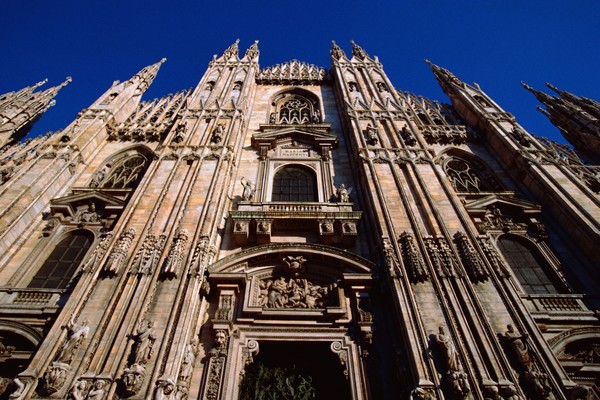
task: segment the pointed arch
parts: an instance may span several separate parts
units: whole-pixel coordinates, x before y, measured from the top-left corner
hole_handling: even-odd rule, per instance
[[[142,178],[150,163],[154,155],[152,151],[147,147],[142,145],[137,145],[121,151],[111,156],[96,172],[93,176],[89,186],[101,189],[134,189]]]
[[[295,87],[293,88],[284,90],[277,93],[273,96],[271,104],[271,110],[269,114],[269,123],[278,124],[298,124],[322,123],[321,115],[322,117],[321,105],[318,97],[313,93],[305,89]]]
[[[469,193],[490,192],[503,191],[504,189],[500,181],[485,162],[472,154],[457,148],[453,148],[444,152],[437,158],[436,162],[441,165],[450,182],[456,191],[460,193]]]

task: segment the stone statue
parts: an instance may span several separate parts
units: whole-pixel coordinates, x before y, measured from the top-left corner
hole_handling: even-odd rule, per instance
[[[456,349],[449,336],[446,334],[443,326],[439,326],[439,332],[436,336],[435,340],[438,347],[443,354],[446,368],[446,372],[459,371],[460,370],[458,360]]]
[[[19,378],[20,377],[15,377],[13,381],[14,386],[16,386],[16,389],[10,394],[8,398],[14,400],[19,400],[23,399],[27,392],[25,383],[22,382]]]
[[[135,394],[140,390],[146,375],[146,371],[144,367],[138,364],[134,364],[124,369],[122,379],[125,389],[125,393],[129,395]]]
[[[68,329],[67,330],[67,340],[63,346],[58,357],[57,358],[57,362],[68,364],[70,364],[75,352],[82,342],[86,339],[90,329],[88,325],[87,320],[84,319],[82,324],[80,325],[77,324],[71,319],[64,328]]]
[[[375,129],[371,124],[368,124],[366,128],[367,138],[367,142],[368,140],[369,144],[374,145],[378,143],[377,131],[376,127]]]
[[[295,275],[296,275],[302,270],[303,266],[303,265],[307,260],[302,256],[287,256],[283,258],[283,260],[287,267],[288,271],[289,271]]]
[[[218,124],[214,129],[212,135],[211,140],[213,143],[217,143],[221,142],[223,135],[224,131],[224,127],[223,124]]]
[[[420,387],[416,387],[415,389],[411,391],[410,398],[410,400],[433,400],[433,397],[429,391]]]
[[[152,321],[148,321],[146,326],[141,325],[141,328],[138,328],[133,336],[135,341],[133,355],[134,355],[133,359],[134,363],[139,364],[145,364],[151,357],[153,353],[153,347],[156,337],[153,328],[154,323]]]
[[[349,189],[346,188],[345,184],[342,183],[338,189],[336,195],[339,202],[349,202],[350,200],[349,195],[351,191],[351,188]]]
[[[193,338],[186,347],[184,355],[182,360],[181,367],[179,375],[179,380],[184,381],[188,381],[192,374],[197,351],[198,342],[196,338]]]
[[[545,399],[551,393],[551,389],[547,383],[547,374],[537,371],[528,370],[524,372],[523,376],[529,387],[531,392],[535,394],[535,399]]]
[[[244,179],[242,176],[241,181],[243,187],[242,200],[247,201],[251,201],[254,194],[256,190],[253,185],[251,181],[247,180],[244,183]]]
[[[174,399],[175,394],[176,390],[176,385],[172,379],[166,379],[157,381],[157,386],[155,391],[154,400],[169,400]]]
[[[83,400],[86,398],[87,382],[85,381],[76,381],[69,393],[69,399],[78,400]]]
[[[453,371],[448,373],[447,377],[449,385],[453,394],[455,398],[462,399],[466,398],[466,397],[471,390],[468,381],[466,373],[459,371]]]
[[[88,394],[87,399],[88,400],[101,400],[104,398],[106,390],[104,388],[107,382],[101,379],[95,381],[93,386]]]
[[[504,335],[506,339],[510,344],[520,365],[525,368],[529,368],[531,364],[531,360],[526,342],[528,335],[526,334],[520,334],[514,330],[514,327],[510,324],[507,325],[507,330]]]
[[[504,399],[507,400],[524,400],[517,392],[516,388],[513,386],[508,386],[504,391]]]

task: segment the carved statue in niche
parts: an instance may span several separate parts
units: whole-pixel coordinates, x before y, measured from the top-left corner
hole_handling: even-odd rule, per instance
[[[306,279],[296,278],[292,278],[286,279],[283,275],[275,279],[267,279],[260,282],[259,287],[258,305],[268,308],[322,308],[326,306],[328,302],[329,288],[316,285]]]
[[[133,362],[136,364],[145,364],[151,357],[153,353],[153,347],[156,337],[153,328],[154,323],[152,321],[148,321],[146,325],[140,323],[140,326],[132,336],[135,340],[133,354]]]
[[[521,334],[515,331],[513,326],[509,324],[505,333],[504,336],[511,346],[518,362],[520,366],[527,369],[531,367],[531,360],[526,342],[528,335],[526,334]]]
[[[460,371],[460,368],[457,354],[456,349],[449,335],[447,335],[443,326],[439,326],[438,334],[435,337],[435,341],[444,358],[443,362],[445,366],[447,372]]]
[[[366,128],[366,130],[367,142],[371,145],[375,145],[378,143],[377,128],[374,127],[369,123]]]
[[[86,319],[83,320],[82,324],[78,325],[71,319],[64,328],[67,330],[67,339],[60,352],[56,360],[56,361],[61,363],[70,364],[76,350],[87,337],[90,329]]]
[[[222,124],[218,124],[214,129],[211,137],[211,141],[214,143],[220,143],[223,137],[224,131],[224,125]]]
[[[251,181],[247,180],[244,183],[244,177],[242,177],[240,181],[243,187],[242,200],[245,201],[251,201],[256,190],[254,186]]]
[[[191,376],[193,371],[194,363],[196,357],[198,344],[198,340],[193,337],[186,347],[184,355],[182,361],[179,376],[179,380],[187,382]]]
[[[378,91],[382,93],[384,92],[388,92],[388,89],[386,85],[382,82],[377,82],[376,85],[378,89]]]

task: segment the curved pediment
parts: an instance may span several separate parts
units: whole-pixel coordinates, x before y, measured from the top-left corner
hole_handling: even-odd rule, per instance
[[[285,257],[304,257],[306,261],[305,265],[307,270],[318,268],[327,268],[329,272],[340,276],[344,274],[372,274],[375,266],[372,262],[364,258],[331,246],[301,243],[277,243],[253,247],[226,257],[209,266],[209,273],[231,273],[235,274],[244,273],[249,273],[254,270],[267,266],[271,268],[285,265]]]

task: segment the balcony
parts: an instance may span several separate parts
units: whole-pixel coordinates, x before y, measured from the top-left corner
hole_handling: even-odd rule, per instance
[[[550,321],[571,321],[588,322],[597,321],[594,312],[588,309],[583,301],[584,295],[580,294],[529,294],[522,296],[524,302],[534,318],[537,322]]]
[[[56,313],[61,305],[61,299],[65,290],[29,288],[0,288],[0,316],[17,315],[23,315],[38,316]]]
[[[345,247],[353,246],[357,236],[357,226],[363,212],[352,210],[353,203],[286,202],[273,202],[263,203],[243,201],[239,203],[237,209],[230,212],[233,223],[233,236],[236,244],[241,245],[254,241],[260,244],[270,243],[272,236],[291,231],[303,231],[310,235],[318,235],[320,242],[324,244],[338,244]]]

